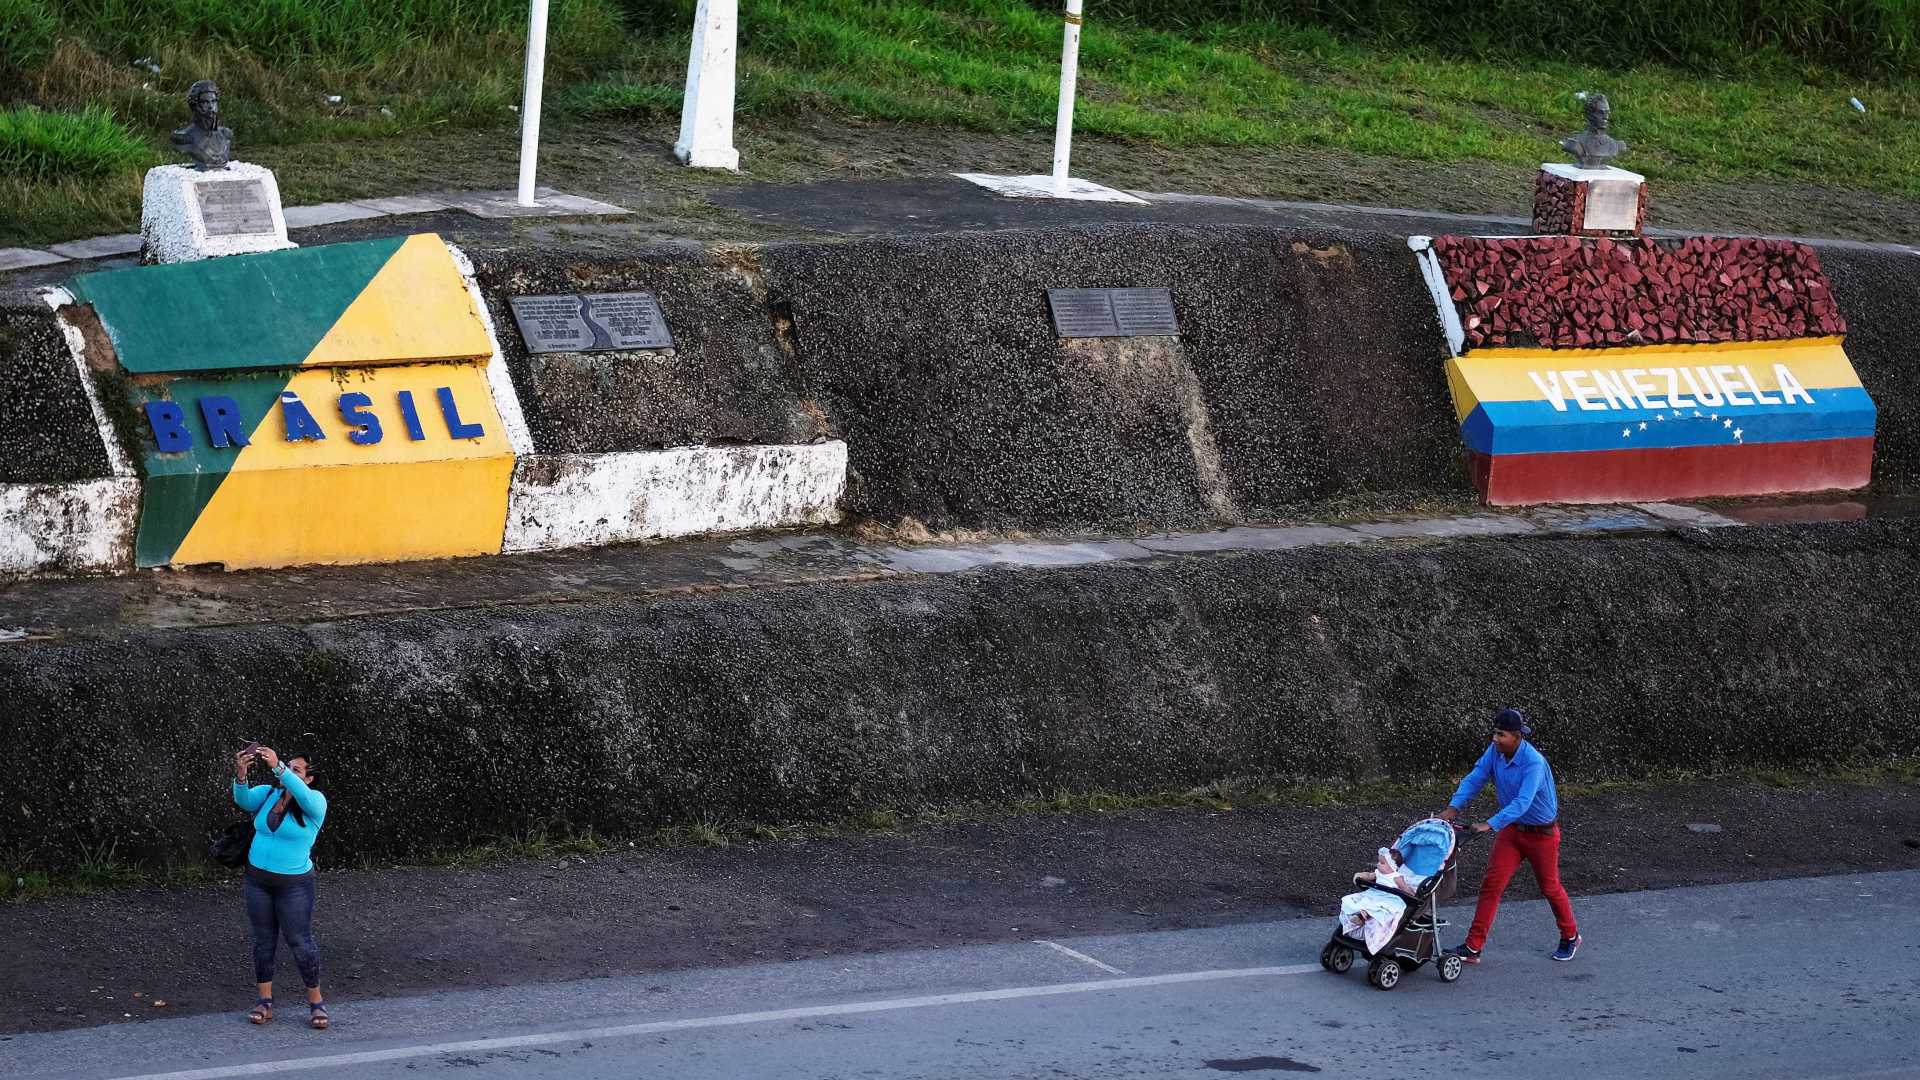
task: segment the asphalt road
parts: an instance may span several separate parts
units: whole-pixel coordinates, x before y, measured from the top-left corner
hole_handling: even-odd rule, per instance
[[[1327,1075],[1516,1077],[1567,1076],[1920,1077],[1911,1034],[1920,1024],[1920,871],[1613,894],[1576,901],[1588,944],[1572,964],[1550,961],[1554,925],[1540,901],[1507,906],[1484,963],[1450,986],[1425,969],[1386,994],[1369,987],[1359,971],[1329,976],[1314,963],[1329,920],[1306,919],[1155,933],[913,951],[337,1004],[333,1032],[308,1031],[290,1010],[261,1030],[230,1014],[22,1036],[0,1041],[0,1073],[8,1077],[203,1080],[258,1076],[390,1079],[437,1075],[588,1080],[603,1078],[1215,1077],[1224,1072],[1320,1072]],[[1467,913],[1455,905],[1456,935]]]

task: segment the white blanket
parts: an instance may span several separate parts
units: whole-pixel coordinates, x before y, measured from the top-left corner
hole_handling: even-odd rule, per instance
[[[1390,943],[1406,910],[1406,902],[1397,896],[1374,889],[1365,889],[1343,897],[1339,922],[1343,933],[1350,937],[1362,937],[1370,953],[1378,954]],[[1380,872],[1375,875],[1377,883],[1412,894],[1424,878],[1402,867],[1391,873]]]

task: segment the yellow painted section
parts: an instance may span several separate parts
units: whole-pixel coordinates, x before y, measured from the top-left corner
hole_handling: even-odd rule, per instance
[[[232,569],[316,563],[346,564],[498,553],[502,541],[514,458],[479,363],[356,369],[307,369],[295,373],[288,386],[326,433],[325,440],[287,442],[283,403],[269,411],[174,555],[175,564],[221,563]],[[383,440],[373,445],[354,444],[337,404],[340,393],[366,393],[383,429]],[[442,386],[452,389],[461,422],[482,424],[486,433],[477,439],[453,440],[435,391]],[[396,394],[411,390],[425,439],[411,439]]]
[[[489,357],[493,349],[485,327],[447,247],[436,234],[411,235],[374,276],[302,362],[304,366],[370,365]]]
[[[1598,348],[1482,347],[1473,351],[1495,353],[1502,356],[1530,358],[1552,358],[1580,354],[1603,354],[1616,357],[1631,358],[1735,350],[1755,352],[1777,350],[1791,351],[1841,345],[1845,339],[1836,336],[1759,341],[1697,344],[1662,344]]]
[[[1635,368],[1643,373],[1683,368],[1745,367],[1752,378],[1752,387],[1771,394],[1781,389],[1775,365],[1782,365],[1806,389],[1854,388],[1862,385],[1838,337],[1770,342],[1590,349],[1479,349],[1446,363],[1458,421],[1462,421],[1482,402],[1546,400],[1546,396],[1529,374],[1546,377],[1549,372],[1604,372],[1614,376]]]
[[[1456,408],[1456,422],[1462,422],[1478,403],[1460,357],[1454,357],[1447,361],[1445,367],[1451,396]]]

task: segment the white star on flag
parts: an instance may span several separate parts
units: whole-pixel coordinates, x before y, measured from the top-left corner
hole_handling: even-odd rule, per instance
[[[1660,414],[1655,417],[1656,422],[1663,422],[1666,418],[1666,414]]]
[[[1731,428],[1733,423],[1731,419],[1727,419],[1722,421],[1723,427],[1727,428]]]
[[[1742,429],[1736,428],[1733,432],[1735,438],[1739,440],[1743,438],[1743,433]]]
[[[1641,421],[1639,424],[1639,429],[1643,431],[1647,430],[1648,425],[1646,421]]]
[[[1623,438],[1630,437],[1631,433],[1631,429],[1623,429],[1622,434]]]
[[[1715,413],[1710,414],[1710,419],[1716,420],[1721,419],[1716,411]]]
[[[1692,412],[1693,418],[1698,418],[1702,417],[1701,411],[1697,409]]]

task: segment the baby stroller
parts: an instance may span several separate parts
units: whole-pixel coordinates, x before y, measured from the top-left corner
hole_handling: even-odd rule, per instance
[[[1405,868],[1424,877],[1413,894],[1376,883],[1365,886],[1400,897],[1406,906],[1392,939],[1377,953],[1370,951],[1364,940],[1348,936],[1338,927],[1319,957],[1324,969],[1342,974],[1352,967],[1356,954],[1369,960],[1368,982],[1380,990],[1392,990],[1405,976],[1428,962],[1436,962],[1440,980],[1450,984],[1462,976],[1461,958],[1443,954],[1437,929],[1448,924],[1437,919],[1437,903],[1455,897],[1458,841],[1462,828],[1439,818],[1427,818],[1410,826],[1393,846],[1403,856]]]

